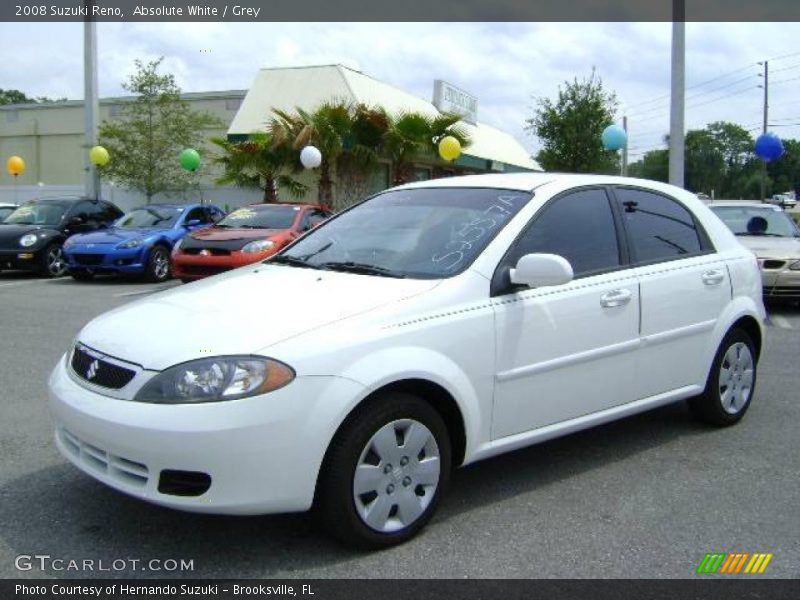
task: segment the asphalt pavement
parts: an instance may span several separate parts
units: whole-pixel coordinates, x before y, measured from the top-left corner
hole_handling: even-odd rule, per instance
[[[85,323],[106,310],[179,283],[148,284],[110,278],[84,284],[65,279],[46,281],[24,274],[0,273],[0,578],[35,577],[370,578],[690,578],[707,552],[769,552],[775,555],[763,577],[800,577],[800,307],[773,307],[753,405],[740,425],[720,431],[695,423],[681,403],[459,469],[436,517],[421,535],[405,545],[373,554],[346,550],[317,531],[307,515],[232,517],[189,514],[152,506],[113,491],[76,470],[59,456],[52,442],[52,424],[45,402],[48,373]],[[192,570],[164,571],[175,566],[170,560],[191,562]],[[85,560],[92,561],[92,570],[71,568]],[[17,559],[45,555],[50,559]]]

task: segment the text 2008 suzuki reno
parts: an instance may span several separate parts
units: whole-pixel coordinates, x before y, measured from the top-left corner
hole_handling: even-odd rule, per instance
[[[764,314],[757,260],[694,195],[664,184],[626,178],[540,174],[471,176],[410,184],[384,192],[327,221],[270,260],[125,305],[89,322],[53,373],[49,382],[58,448],[76,466],[109,486],[148,501],[188,511],[251,514],[316,509],[337,537],[362,546],[385,546],[411,538],[430,519],[444,492],[451,468],[686,398],[696,415],[714,425],[729,425],[741,419],[753,398]]]

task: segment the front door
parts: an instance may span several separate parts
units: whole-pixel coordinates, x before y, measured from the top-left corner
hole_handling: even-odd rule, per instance
[[[535,216],[501,263],[495,278],[499,277],[523,255],[531,253],[549,253],[561,255],[572,264],[575,278],[568,284],[543,288],[499,291],[494,298],[497,357],[496,364],[494,414],[492,438],[496,439],[550,425],[606,409],[634,399],[636,356],[639,340],[639,286],[637,277],[627,264],[627,256],[612,211],[610,199],[603,188],[591,188],[565,194],[551,201]]]

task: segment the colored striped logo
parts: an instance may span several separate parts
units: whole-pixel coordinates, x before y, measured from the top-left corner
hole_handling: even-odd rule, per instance
[[[773,557],[773,553],[707,553],[697,568],[696,573],[701,574],[763,574]]]

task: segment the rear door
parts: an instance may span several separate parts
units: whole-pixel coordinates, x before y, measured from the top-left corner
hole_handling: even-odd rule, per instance
[[[731,289],[728,271],[699,223],[685,206],[674,198],[649,190],[632,187],[614,186],[613,192],[617,206],[625,224],[631,256],[640,282],[641,306],[641,347],[637,372],[637,394],[639,398],[650,397],[704,381],[709,365],[705,364],[711,332],[722,311],[731,298]]]

